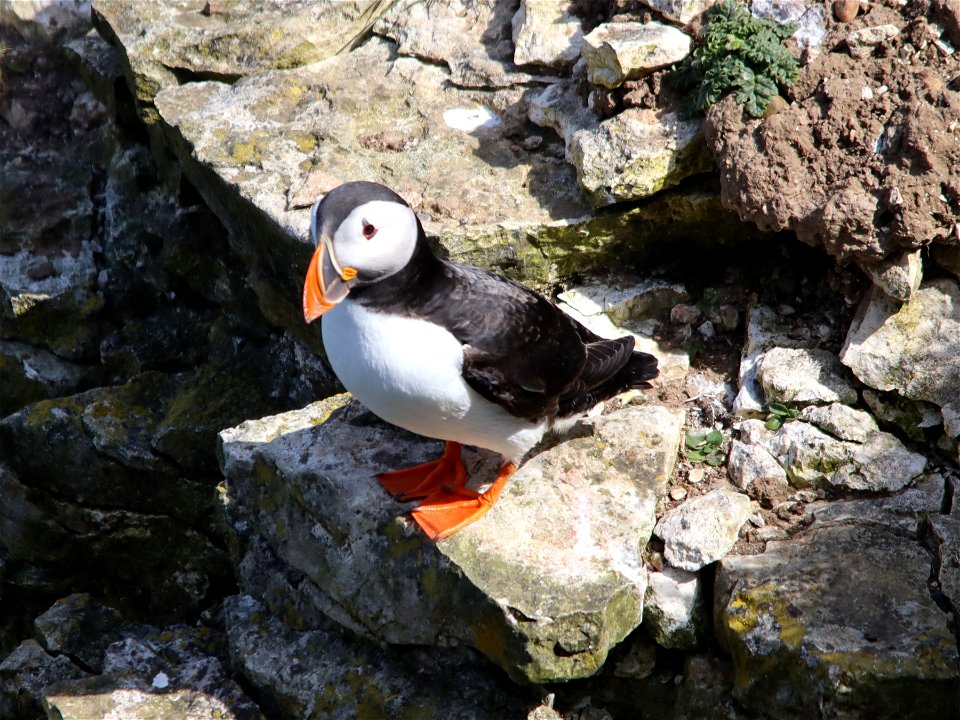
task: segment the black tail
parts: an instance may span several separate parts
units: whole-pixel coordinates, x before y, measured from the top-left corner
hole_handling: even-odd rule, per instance
[[[648,381],[657,377],[659,373],[657,358],[650,354],[633,350],[635,342],[631,336],[614,340],[601,340],[587,344],[587,362],[577,381],[560,399],[557,417],[569,417],[584,412],[600,402],[629,389],[639,389],[651,387]]]

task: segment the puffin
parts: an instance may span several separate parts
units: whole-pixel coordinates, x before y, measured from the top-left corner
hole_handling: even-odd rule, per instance
[[[435,461],[378,475],[379,484],[399,502],[420,501],[411,512],[414,520],[429,538],[440,542],[483,516],[492,506],[528,451],[551,429],[565,430],[594,405],[629,389],[647,388],[659,372],[655,356],[634,350],[634,337],[603,339],[561,311],[557,306],[523,285],[479,268],[442,260],[432,251],[416,212],[396,192],[376,182],[356,181],[339,185],[321,197],[312,207],[310,232],[316,248],[307,270],[302,299],[304,319],[308,324],[322,317],[321,335],[328,362],[346,390],[381,419],[419,435],[446,441],[443,455]],[[497,476],[483,493],[470,489],[460,452],[464,444],[499,452],[502,460]]]

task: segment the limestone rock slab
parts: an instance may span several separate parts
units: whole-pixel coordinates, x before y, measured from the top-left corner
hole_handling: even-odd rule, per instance
[[[433,650],[429,658],[417,649],[396,651],[354,641],[332,629],[310,629],[290,627],[269,612],[265,606],[249,595],[235,595],[224,599],[225,621],[231,653],[239,673],[256,689],[265,707],[271,708],[271,716],[294,717],[306,720],[348,720],[372,717],[401,717],[413,707],[424,720],[443,720],[454,717],[470,720],[492,720],[503,717],[521,717],[521,702],[498,691],[497,682],[475,657],[443,657],[444,652]],[[437,674],[431,676],[417,670],[438,663]]]
[[[960,395],[960,285],[956,280],[943,278],[923,283],[909,302],[901,304],[874,290],[865,297],[851,326],[841,353],[841,360],[868,386],[882,391],[896,390],[902,395],[911,399],[928,401],[940,406],[955,402]]]
[[[812,424],[840,439],[857,442],[865,442],[870,434],[879,430],[876,420],[867,412],[855,409],[841,403],[834,403],[824,406],[809,406],[800,411],[799,419]]]
[[[561,69],[573,63],[579,56],[583,33],[580,20],[570,12],[572,3],[568,1],[543,2],[542,0],[521,0],[520,6],[512,20],[514,48],[513,60],[517,65],[536,64]]]
[[[576,167],[578,180],[595,207],[644,198],[678,184],[685,178],[710,171],[713,166],[700,134],[700,121],[696,119],[682,119],[677,113],[632,107],[603,122],[595,129],[577,130],[567,141],[567,158]]]
[[[784,467],[791,483],[797,487],[818,486],[841,486],[851,490],[892,492],[902,489],[923,472],[927,462],[924,456],[909,450],[893,435],[880,431],[868,433],[863,443],[838,440],[810,424],[803,422],[791,422],[785,424],[764,444]]]
[[[779,719],[824,714],[836,717],[868,716],[883,708],[890,717],[943,717],[955,711],[960,694],[960,660],[949,618],[933,601],[927,587],[931,557],[919,543],[890,530],[862,524],[815,529],[803,542],[771,542],[763,555],[727,557],[720,562],[716,583],[715,614],[719,639],[734,660],[735,676],[734,694],[744,707]]]
[[[668,18],[680,23],[686,24],[711,7],[716,4],[717,0],[643,0],[643,4],[658,11]]]
[[[398,43],[398,52],[403,55],[412,55],[448,65],[451,82],[462,87],[504,87],[514,84],[536,80],[536,78],[520,71],[513,64],[514,49],[511,28],[517,7],[515,0],[487,0],[483,2],[460,0],[438,3],[424,3],[417,0],[403,0],[393,4],[374,27],[374,32],[390,38]]]
[[[650,573],[644,611],[644,627],[658,645],[669,648],[693,648],[703,635],[706,625],[706,604],[699,576],[695,573],[668,566],[660,572]]]
[[[756,376],[767,402],[788,403],[801,405],[812,404],[825,404],[838,402],[852,404],[858,400],[857,392],[845,376],[845,370],[834,353],[819,349],[798,349],[775,347],[766,351],[757,363]]]
[[[590,435],[569,438],[530,457],[511,480],[495,506],[484,518],[439,544],[430,543],[403,515],[404,507],[389,499],[373,478],[376,473],[422,462],[440,453],[440,445],[384,425],[354,402],[339,408],[329,403],[286,414],[266,428],[255,421],[221,433],[222,464],[227,483],[225,512],[234,528],[243,526],[262,538],[283,564],[302,574],[320,590],[313,595],[323,613],[353,630],[392,644],[466,643],[480,650],[514,677],[537,682],[591,675],[599,669],[609,649],[640,623],[647,576],[639,555],[653,527],[653,507],[671,472],[680,440],[681,414],[660,407],[633,407],[594,419]],[[499,460],[489,453],[468,451],[464,457],[471,478],[493,478]]]
[[[748,310],[746,340],[742,353],[739,374],[739,390],[733,405],[734,412],[740,416],[749,417],[759,415],[764,409],[766,402],[758,377],[759,364],[765,352],[773,347],[792,348],[802,347],[803,343],[791,337],[774,309],[767,306],[756,304]]]
[[[691,37],[674,27],[657,22],[641,23],[603,23],[582,38],[581,54],[587,66],[589,81],[610,88],[617,87],[627,80],[636,79],[662,68],[681,61],[690,53]]]
[[[655,532],[664,542],[664,557],[672,566],[689,571],[696,571],[704,566],[725,556],[737,541],[740,528],[752,512],[750,499],[744,494],[720,490],[714,490],[707,494],[693,498],[666,513],[657,524]]]

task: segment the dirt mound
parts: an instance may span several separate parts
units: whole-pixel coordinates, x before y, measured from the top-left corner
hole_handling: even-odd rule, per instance
[[[729,98],[710,109],[703,129],[720,170],[723,203],[763,229],[791,229],[807,244],[821,245],[835,257],[868,266],[899,250],[912,250],[931,243],[960,245],[960,52],[950,52],[960,45],[960,1],[938,0],[904,3],[886,0],[870,4],[867,13],[848,23],[831,22],[819,54],[806,62],[791,92],[790,104],[781,103],[779,112],[755,121]],[[846,41],[851,32],[893,24],[898,31],[855,57]]]

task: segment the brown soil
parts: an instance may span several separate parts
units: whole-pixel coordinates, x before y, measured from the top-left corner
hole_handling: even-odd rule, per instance
[[[960,50],[957,3],[950,0],[920,0],[903,4],[893,0],[870,3],[867,13],[846,24],[828,19],[828,33],[818,55],[805,64],[788,98],[790,104],[767,118],[754,120],[729,98],[710,109],[703,131],[720,168],[723,203],[763,229],[792,229],[803,242],[822,246],[834,257],[868,266],[900,249],[910,250],[933,243],[960,245],[960,51],[949,54],[950,42]],[[901,34],[876,46],[862,58],[852,57],[845,39],[852,31],[888,24],[897,25]]]

